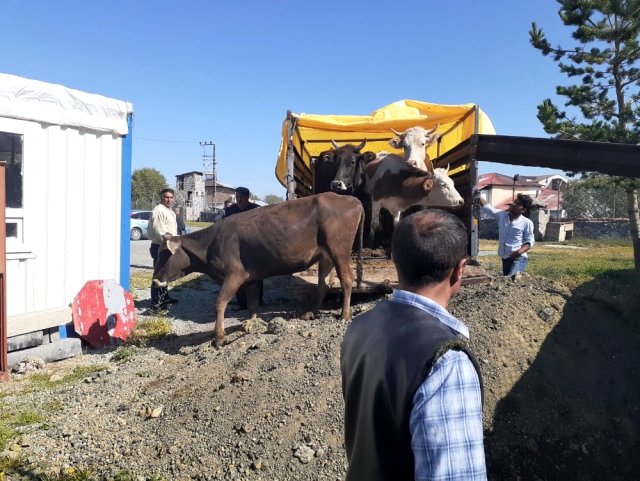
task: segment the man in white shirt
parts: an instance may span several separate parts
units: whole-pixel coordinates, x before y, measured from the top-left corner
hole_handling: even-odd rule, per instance
[[[502,259],[503,275],[515,277],[517,273],[526,271],[528,259],[527,252],[533,247],[535,243],[533,222],[522,214],[531,208],[532,200],[530,196],[523,194],[519,194],[507,211],[502,211],[488,204],[485,198],[480,197],[479,201],[484,211],[492,215],[497,221],[499,232],[499,241],[498,254]]]
[[[167,233],[173,235],[177,235],[177,227],[176,214],[171,208],[174,198],[174,190],[165,187],[160,193],[161,202],[153,209],[151,217],[148,224],[147,231],[148,236],[151,241],[151,245],[149,250],[153,260],[154,269],[157,260],[159,248],[163,240],[162,236]],[[178,300],[169,297],[167,287],[159,288],[151,285],[151,311],[158,311],[178,302]]]

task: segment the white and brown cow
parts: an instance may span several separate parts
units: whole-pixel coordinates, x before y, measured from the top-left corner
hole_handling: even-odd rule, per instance
[[[247,301],[250,317],[256,317],[259,293],[256,281],[269,277],[301,272],[318,262],[318,278],[317,301],[311,309],[319,309],[328,288],[326,280],[335,266],[343,293],[342,319],[350,319],[350,299],[354,277],[350,265],[352,246],[357,233],[362,240],[363,207],[356,198],[329,192],[246,211],[229,217],[202,230],[176,237],[166,234],[160,248],[153,275],[153,285],[161,287],[192,272],[209,274],[221,287],[216,303],[215,344],[220,347],[224,337],[224,314],[227,305],[240,286],[247,284]]]
[[[438,168],[432,173],[410,166],[401,158],[392,154],[380,156],[375,160],[368,163],[365,168],[365,191],[369,194],[371,202],[371,226],[369,235],[372,240],[379,225],[380,208],[386,208],[394,218],[394,227],[400,219],[401,213],[412,206],[436,207],[456,207],[464,205],[464,201],[456,189],[453,181],[448,175],[448,169]]]
[[[393,148],[404,150],[404,157],[386,152],[382,152],[378,153],[378,158],[389,156],[393,156],[403,160],[409,165],[425,171],[433,172],[433,167],[430,159],[426,152],[427,148],[441,137],[441,133],[436,133],[439,124],[432,129],[428,130],[418,126],[407,129],[405,132],[399,132],[391,129],[393,133],[397,136],[388,141]]]

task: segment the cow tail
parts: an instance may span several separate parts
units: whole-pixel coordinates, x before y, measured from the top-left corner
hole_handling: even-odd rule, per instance
[[[363,261],[362,257],[363,245],[363,231],[365,216],[364,207],[360,204],[361,207],[360,212],[360,219],[358,227],[358,252],[356,270],[356,282],[357,288],[360,288],[363,277]]]

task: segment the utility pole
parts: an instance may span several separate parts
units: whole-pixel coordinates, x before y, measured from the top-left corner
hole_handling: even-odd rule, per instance
[[[202,157],[203,161],[203,170],[205,178],[205,210],[209,211],[208,197],[206,195],[206,181],[211,178],[213,185],[212,209],[215,209],[216,205],[215,205],[217,194],[217,179],[216,166],[215,147],[215,143],[210,141],[200,142],[200,144],[203,148],[203,153]],[[212,147],[211,154],[207,154],[207,148]]]

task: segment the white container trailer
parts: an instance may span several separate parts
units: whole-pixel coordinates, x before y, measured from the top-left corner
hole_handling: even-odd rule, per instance
[[[7,160],[6,201],[6,250],[7,336],[11,337],[67,324],[72,321],[70,305],[74,297],[88,280],[114,279],[127,290],[129,286],[129,227],[131,159],[131,134],[133,107],[131,103],[75,90],[61,86],[0,73],[0,160]]]

